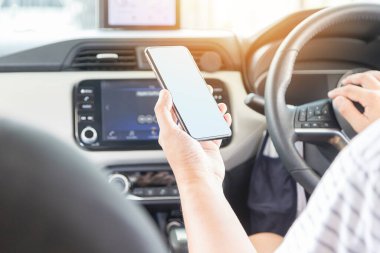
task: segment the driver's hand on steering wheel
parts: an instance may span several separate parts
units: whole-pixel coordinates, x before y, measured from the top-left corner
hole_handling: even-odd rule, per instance
[[[337,88],[329,92],[328,95],[333,100],[333,104],[347,121],[352,125],[353,129],[359,133],[372,123],[378,119],[380,119],[380,71],[366,71],[368,72],[359,73],[351,75],[342,81],[343,87]],[[354,105],[352,101],[357,102],[364,107],[364,112],[360,113],[358,109]]]
[[[225,173],[225,167],[219,149],[221,140],[199,142],[191,137],[178,125],[173,109],[173,104],[170,92],[166,90],[162,90],[159,95],[159,98],[155,107],[155,112],[160,129],[159,142],[175,175],[179,187],[190,184],[205,182],[215,184],[218,188],[222,186]],[[223,103],[218,105],[220,112],[225,116],[223,117],[230,126],[232,121],[231,116],[227,111],[227,106]]]

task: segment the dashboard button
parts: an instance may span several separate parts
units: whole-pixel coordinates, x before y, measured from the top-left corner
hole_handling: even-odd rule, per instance
[[[148,116],[147,114],[145,120],[147,124],[152,124],[153,120],[153,116],[148,114]]]
[[[145,124],[146,123],[146,119],[145,115],[139,115],[137,119],[137,122],[140,124]]]
[[[93,110],[93,104],[89,104],[85,103],[86,104],[81,104],[80,107],[80,109],[85,110]]]
[[[158,196],[167,196],[168,194],[168,188],[164,187],[159,188],[157,190]]]
[[[144,188],[144,194],[142,194],[146,197],[153,197],[157,195],[157,192],[155,188]]]
[[[169,195],[172,196],[179,196],[179,193],[178,188],[174,187],[170,188],[168,190]]]
[[[94,116],[92,115],[79,115],[79,121],[82,122],[88,121],[89,122],[93,122],[94,120]]]
[[[95,91],[91,88],[81,88],[79,93],[82,94],[93,94],[94,92]]]
[[[144,196],[144,189],[142,188],[136,188],[132,191],[133,195],[140,196]]]
[[[79,101],[85,103],[89,103],[94,101],[94,99],[93,95],[81,95],[79,99]]]

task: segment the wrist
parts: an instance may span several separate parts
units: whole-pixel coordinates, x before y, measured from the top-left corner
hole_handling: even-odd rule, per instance
[[[223,185],[222,187],[223,180],[212,175],[206,172],[201,172],[191,176],[187,175],[175,175],[179,191],[181,195],[192,193],[195,193],[199,191],[207,191],[211,193],[223,194]]]

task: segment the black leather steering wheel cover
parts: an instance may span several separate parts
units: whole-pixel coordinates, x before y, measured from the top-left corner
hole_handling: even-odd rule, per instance
[[[145,210],[128,200],[108,183],[105,175],[97,168],[80,155],[80,149],[74,149],[61,141],[38,130],[6,120],[0,118],[0,248],[0,252],[35,253],[53,252],[78,253],[88,252],[95,253],[122,253],[131,252],[135,253],[168,252],[151,218],[147,215]]]
[[[285,166],[292,176],[304,187],[307,192],[311,193],[317,185],[320,179],[319,175],[312,169],[298,153],[294,145],[295,136],[294,129],[293,114],[287,107],[285,100],[286,91],[291,81],[293,69],[298,54],[305,44],[309,41],[316,35],[327,28],[337,24],[358,20],[367,20],[380,21],[380,5],[374,4],[351,4],[325,9],[320,11],[312,15],[299,24],[285,39],[281,44],[274,57],[270,66],[267,78],[265,92],[265,112],[267,120],[268,130],[278,153]]]

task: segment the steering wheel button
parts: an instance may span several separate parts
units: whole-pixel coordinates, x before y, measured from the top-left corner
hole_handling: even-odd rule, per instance
[[[325,123],[322,123],[322,126],[325,128],[331,128],[331,126],[332,128],[331,123],[327,122],[323,122]]]
[[[311,124],[309,123],[303,123],[301,126],[301,128],[310,128],[311,126]]]
[[[322,111],[320,110],[315,110],[315,115],[322,115]]]
[[[327,121],[331,120],[330,116],[328,115],[324,115],[320,116],[317,117],[320,117],[321,121]]]
[[[314,128],[320,128],[320,124],[315,122],[313,123],[311,123],[311,127]]]
[[[301,110],[299,114],[299,121],[306,121],[306,110]]]
[[[331,119],[329,115],[318,115],[320,116],[315,116],[308,118],[307,122],[308,121],[311,122],[319,122],[330,121]]]
[[[313,111],[310,107],[307,112],[307,118],[314,116],[314,115]]]

